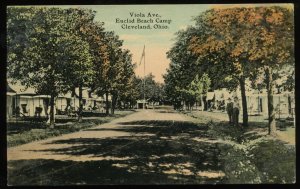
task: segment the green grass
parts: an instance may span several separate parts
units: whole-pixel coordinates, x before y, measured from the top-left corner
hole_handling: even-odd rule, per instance
[[[49,128],[46,123],[42,122],[11,122],[7,123],[7,146],[10,147],[16,146],[39,140],[45,139],[61,135],[78,131],[112,121],[114,119],[126,116],[134,111],[116,111],[115,115],[111,115],[106,117],[96,117],[84,118],[81,123],[76,122],[75,118],[66,123],[57,123],[54,129]]]

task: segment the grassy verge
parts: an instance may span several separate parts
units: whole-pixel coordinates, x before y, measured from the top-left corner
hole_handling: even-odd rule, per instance
[[[69,133],[76,132],[88,128],[112,121],[114,119],[128,115],[135,111],[118,111],[113,115],[105,117],[96,117],[84,118],[81,123],[76,122],[76,119],[69,119],[68,123],[63,120],[56,120],[59,122],[64,122],[62,123],[57,123],[54,129],[49,128],[46,123],[42,122],[11,122],[7,123],[7,146],[10,147],[16,146],[34,141],[45,139]]]
[[[206,124],[208,128],[207,133],[209,136],[218,140],[218,147],[221,151],[219,159],[222,163],[224,172],[226,176],[225,182],[232,184],[257,183],[295,183],[296,179],[296,151],[294,145],[287,145],[288,143],[273,137],[267,135],[265,128],[261,128],[261,125],[256,125],[255,123],[251,123],[249,127],[245,129],[234,127],[230,125],[225,121],[214,120],[206,116],[197,116],[190,112],[181,112],[187,115],[197,119],[199,123]]]

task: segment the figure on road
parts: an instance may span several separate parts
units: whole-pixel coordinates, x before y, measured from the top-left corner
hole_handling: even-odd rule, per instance
[[[239,120],[239,116],[240,106],[238,97],[234,97],[233,108],[233,116],[232,114],[233,118],[233,122],[234,126],[238,126]]]
[[[229,118],[229,122],[230,124],[233,123],[233,104],[230,97],[229,99],[228,97],[228,102],[226,108],[227,113]]]

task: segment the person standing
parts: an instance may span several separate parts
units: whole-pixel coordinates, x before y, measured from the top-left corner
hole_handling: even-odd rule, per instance
[[[240,106],[238,97],[234,97],[233,108],[233,122],[234,126],[238,126],[239,120],[239,116]]]
[[[230,124],[233,123],[233,104],[230,97],[229,99],[228,97],[228,102],[226,108],[227,113],[229,118],[229,122]]]

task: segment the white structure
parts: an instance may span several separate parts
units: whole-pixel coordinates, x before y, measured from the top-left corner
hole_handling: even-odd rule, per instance
[[[99,110],[104,112],[105,102],[105,94],[103,97],[99,97],[99,96],[91,92],[89,88],[83,88],[82,93],[82,97],[83,109],[86,110],[91,110],[95,107],[98,107]],[[74,93],[73,96],[71,92],[61,95],[58,96],[56,100],[56,106],[57,110],[65,111],[66,107],[69,105],[75,108],[75,110],[78,110],[79,106],[79,88],[76,88]],[[111,103],[111,95],[110,96],[109,94],[108,99]]]
[[[65,111],[68,105],[71,105],[72,99],[71,93],[69,92],[65,94],[62,94],[58,95],[58,96],[55,100],[55,106],[56,110],[58,110],[57,112],[61,111]]]
[[[268,104],[267,93],[266,89],[259,91],[248,88],[247,90],[246,88],[246,96],[248,112],[249,115],[262,115],[266,117],[268,116]],[[292,92],[285,92],[287,91],[276,94],[275,92],[273,95],[273,101],[274,109],[276,113],[276,118],[286,117],[295,115],[295,102],[294,93]],[[220,101],[225,100],[226,104],[227,104],[227,100],[229,97],[233,100],[234,97],[238,97],[239,101],[240,101],[241,111],[242,113],[242,102],[241,93],[239,89],[238,89],[234,92],[230,93],[226,89],[222,89],[220,90],[216,90],[209,95],[214,97],[214,101]]]
[[[15,107],[16,92],[8,85],[7,84],[6,101],[6,114],[7,118],[13,116]]]
[[[18,83],[15,85],[7,84],[7,92],[6,96],[7,96],[6,100],[7,118],[16,116],[17,112],[19,112],[21,116],[36,116],[34,115],[43,116],[47,116],[50,104],[50,95],[38,95],[33,88],[26,88]],[[55,99],[55,109],[57,113],[64,111],[69,104],[77,110],[79,106],[79,98],[78,100],[79,91],[77,87],[74,96],[69,92],[65,94],[60,94]],[[82,94],[83,98],[83,105],[85,110],[89,110],[97,106],[98,110],[104,112],[105,102],[105,97],[100,97],[94,94],[90,93],[88,88],[84,88]],[[111,95],[108,96],[109,101],[111,101]]]
[[[148,106],[148,101],[143,99],[141,100],[137,100],[136,104],[137,102],[137,109],[143,109],[143,107],[147,108]]]
[[[104,109],[102,108],[107,105],[105,103],[106,97],[105,93],[102,97],[95,94],[90,91],[91,90],[87,88],[83,88],[82,93],[83,108],[84,110],[88,110],[96,106],[97,106],[101,109]],[[75,96],[72,97],[71,104],[73,106],[77,109],[79,106],[79,88],[76,88],[75,91]],[[111,95],[108,95],[108,101],[111,102]]]
[[[32,96],[32,108],[29,108],[34,110],[33,116],[34,115],[38,115],[37,110],[38,112],[37,108],[40,108],[41,110],[40,114],[39,115],[42,116],[47,116],[48,114],[47,112],[49,107],[50,97],[49,95],[34,95],[36,96]],[[31,117],[31,114],[30,115]]]
[[[16,93],[15,97],[14,98],[14,110],[16,110],[18,106],[19,110],[20,108],[20,113],[26,116],[34,116],[35,112],[33,96],[36,95],[35,90],[32,88],[25,88],[24,86],[18,85],[14,85],[8,84],[10,88],[14,90]]]

